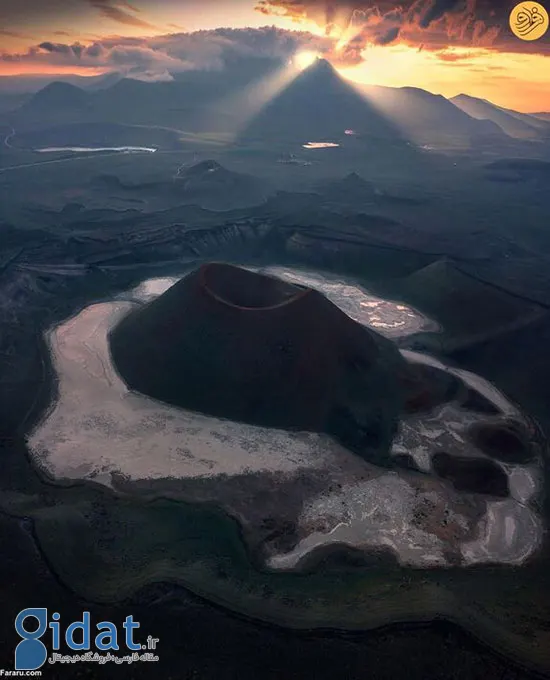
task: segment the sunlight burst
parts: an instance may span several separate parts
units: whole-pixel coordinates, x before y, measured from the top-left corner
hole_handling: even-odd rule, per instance
[[[319,58],[319,54],[315,52],[309,51],[304,51],[296,54],[293,58],[293,62],[295,66],[301,70],[304,70],[315,62],[315,60]]]

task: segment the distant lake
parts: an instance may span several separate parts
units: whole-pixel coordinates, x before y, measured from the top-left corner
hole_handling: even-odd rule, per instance
[[[120,147],[47,147],[34,150],[40,153],[61,152],[65,151],[90,153],[93,152],[103,152],[107,151],[118,152],[145,152],[152,153],[157,151],[156,148],[132,146],[124,146]]]
[[[337,147],[341,146],[337,143],[327,142],[309,142],[306,144],[302,144],[303,148],[309,149],[330,148]]]

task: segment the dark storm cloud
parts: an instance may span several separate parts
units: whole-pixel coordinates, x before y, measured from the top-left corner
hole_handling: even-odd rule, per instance
[[[17,31],[10,30],[6,29],[0,29],[0,38],[3,36],[9,38],[20,40],[34,40],[37,39],[28,34]]]
[[[388,45],[398,42],[431,52],[450,65],[460,59],[463,63],[476,55],[478,48],[491,48],[496,50],[550,54],[550,32],[541,40],[529,44],[512,36],[508,26],[509,9],[517,0],[380,0],[374,2],[363,0],[260,0],[256,8],[270,20],[271,15],[314,20],[326,34],[319,37],[303,31],[290,31],[269,27],[258,29],[221,29],[186,33],[176,24],[165,25],[176,32],[165,35],[154,35],[148,38],[117,37],[106,39],[95,36],[80,37],[83,44],[70,40],[58,41],[63,31],[53,31],[48,40],[15,54],[0,54],[0,61],[25,64],[88,68],[115,69],[153,79],[168,79],[170,72],[192,69],[222,69],[233,56],[288,58],[298,50],[311,50],[324,54],[338,66],[353,65],[363,62],[365,46]],[[59,28],[71,27],[69,10],[74,13],[93,11],[122,25],[144,28],[153,33],[159,33],[144,17],[155,19],[153,0],[148,8],[142,1],[143,16],[132,3],[119,0],[0,0],[0,36],[37,41],[24,33],[27,24],[11,21],[10,17],[36,14],[37,18],[48,14],[60,20]],[[201,0],[202,4],[215,3],[227,6],[235,0]],[[457,58],[455,46],[472,48]],[[338,40],[341,34],[346,40]]]
[[[33,33],[39,27],[46,22],[50,23],[52,18],[58,19],[61,26],[71,26],[70,22],[83,17],[90,18],[90,11],[99,17],[103,17],[119,24],[159,32],[160,29],[141,16],[138,8],[125,0],[0,0],[0,26],[11,31],[28,26],[32,26]],[[154,10],[155,2],[151,0],[150,15],[154,16]]]
[[[459,8],[461,12],[466,9],[463,0],[434,0],[431,4],[426,6],[422,17],[419,22],[420,28],[428,28],[433,22],[438,20],[445,16],[448,13],[456,12]]]
[[[336,17],[339,30],[353,29],[354,39],[353,49],[344,50],[354,63],[362,40],[363,48],[370,44],[388,44],[396,40],[431,50],[438,50],[451,46],[468,46],[489,47],[509,51],[550,53],[550,34],[545,38],[529,45],[513,36],[508,27],[509,12],[518,0],[374,0],[324,0],[258,0],[257,10],[267,15],[287,16],[299,20],[307,18],[325,27],[324,17]]]
[[[71,46],[63,44],[59,44],[48,42],[42,42],[38,47],[43,50],[50,53],[72,54],[73,50]]]
[[[222,70],[228,62],[238,58],[256,58],[267,57],[286,61],[299,50],[311,50],[319,52],[328,52],[334,44],[332,40],[304,32],[283,30],[271,26],[260,29],[220,29],[163,35],[146,38],[116,36],[85,45],[76,42],[71,44],[49,41],[45,41],[20,54],[0,54],[0,61],[26,63],[113,69],[135,77],[141,77],[151,80],[165,80],[170,78],[170,73],[188,70]]]
[[[381,45],[385,45],[389,44],[393,42],[398,38],[400,31],[400,27],[396,26],[389,29],[383,33],[379,35],[377,40],[377,44]]]
[[[155,26],[134,15],[138,10],[130,4],[126,2],[115,2],[111,0],[88,0],[89,4],[94,8],[98,10],[100,14],[112,20],[124,25],[157,30]]]

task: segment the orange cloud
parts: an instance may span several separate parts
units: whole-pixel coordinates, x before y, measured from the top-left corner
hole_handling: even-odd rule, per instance
[[[256,10],[266,14],[289,17],[297,21],[315,21],[328,35],[339,37],[338,50],[332,57],[337,63],[350,64],[360,63],[362,51],[369,45],[386,45],[398,42],[423,49],[439,51],[449,46],[460,47],[493,47],[501,51],[538,53],[550,55],[550,44],[546,41],[528,44],[513,37],[508,29],[508,3],[501,0],[381,0],[374,2],[367,0],[283,0],[259,0]]]
[[[4,36],[10,38],[14,38],[22,40],[26,40],[33,39],[31,36],[15,31],[13,31],[5,29],[0,29],[0,36]]]

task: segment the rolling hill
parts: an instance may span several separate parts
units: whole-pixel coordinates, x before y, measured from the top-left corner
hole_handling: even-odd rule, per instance
[[[450,99],[453,104],[473,118],[490,121],[496,124],[508,135],[515,138],[532,140],[550,138],[550,124],[530,114],[525,114],[497,106],[486,100],[462,94]]]
[[[316,192],[320,195],[323,205],[339,205],[353,207],[362,210],[368,206],[397,205],[413,206],[423,203],[424,199],[392,194],[384,191],[365,179],[355,172],[351,172],[342,178],[320,182],[315,187]]]
[[[442,344],[445,349],[450,350],[486,341],[499,335],[519,329],[546,314],[546,310],[535,303],[529,303],[463,272],[446,259],[440,259],[417,271],[400,282],[398,286],[407,301],[432,318],[437,318],[443,327]]]
[[[66,83],[91,91],[109,87],[122,78],[121,74],[117,72],[111,72],[106,74],[94,76],[83,76],[72,74],[58,74],[54,76],[50,74],[25,74],[6,76],[0,76],[0,93],[5,94],[22,94],[26,95],[33,94],[44,88],[53,82],[59,82]]]
[[[151,208],[163,209],[168,206],[185,205],[196,205],[213,210],[223,210],[254,205],[263,202],[268,194],[268,187],[266,182],[249,174],[236,172],[227,169],[214,160],[206,160],[192,165],[181,167],[176,176],[164,181],[156,181],[129,183],[124,182],[117,176],[105,174],[92,178],[91,187],[102,197],[131,198],[145,203]]]
[[[366,98],[411,141],[418,144],[437,144],[466,145],[490,140],[501,141],[507,139],[502,131],[493,121],[481,121],[456,107],[444,97],[418,88],[409,87],[395,88],[376,86],[363,86],[361,90]]]

